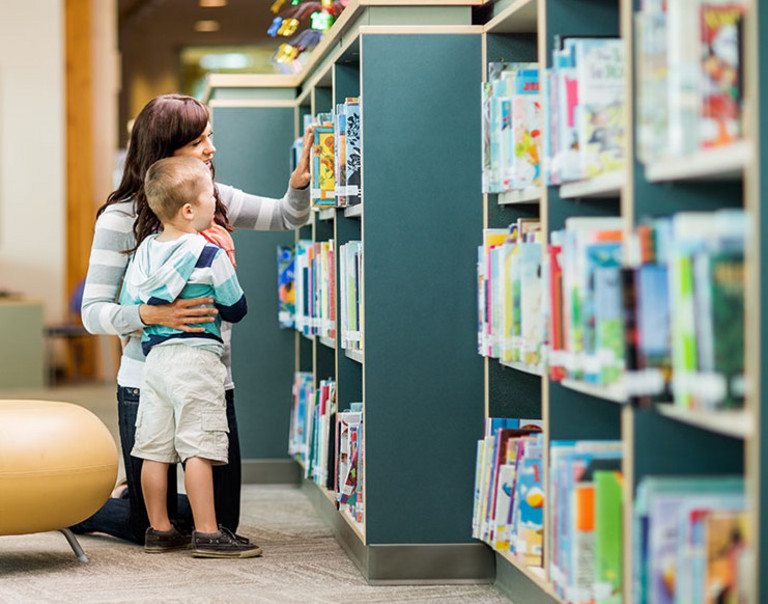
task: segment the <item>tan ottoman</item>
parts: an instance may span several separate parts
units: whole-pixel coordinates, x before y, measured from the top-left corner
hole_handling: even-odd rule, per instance
[[[58,402],[27,400],[0,400],[0,535],[14,535],[57,530],[62,530],[80,561],[88,561],[75,537],[67,528],[89,517],[108,499],[116,481],[118,462],[117,447],[108,429],[92,412],[75,404]]]

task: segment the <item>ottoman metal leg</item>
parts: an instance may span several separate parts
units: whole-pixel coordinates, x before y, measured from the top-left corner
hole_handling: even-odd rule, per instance
[[[59,530],[65,537],[73,550],[77,558],[80,562],[87,563],[89,560],[87,556],[80,545],[76,537],[69,528],[64,528]]]

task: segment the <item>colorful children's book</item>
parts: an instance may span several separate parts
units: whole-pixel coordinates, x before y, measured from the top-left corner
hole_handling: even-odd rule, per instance
[[[313,128],[314,140],[312,156],[312,177],[311,192],[312,202],[315,207],[327,207],[335,205],[334,131],[333,124],[327,125],[318,125]]]
[[[360,108],[361,100],[358,96],[345,99],[345,113],[346,117],[345,132],[345,182],[347,206],[356,205],[362,203],[362,187],[361,176],[362,172],[361,137],[361,115]]]
[[[578,116],[577,125],[580,165],[579,171],[582,178],[591,178],[601,174],[621,169],[624,163],[625,150],[624,111],[625,95],[624,66],[624,42],[620,39],[601,39],[597,40],[580,40],[574,43],[576,74],[578,82]]]
[[[277,246],[277,260],[278,266],[277,270],[278,284],[278,323],[281,328],[294,328],[296,311],[295,302],[294,249],[288,246]]]

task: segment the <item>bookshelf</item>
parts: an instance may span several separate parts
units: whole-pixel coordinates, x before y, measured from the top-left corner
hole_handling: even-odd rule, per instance
[[[635,488],[645,476],[659,475],[739,473],[746,477],[754,539],[754,603],[768,592],[761,555],[768,547],[768,523],[761,522],[760,499],[767,482],[768,415],[760,412],[763,398],[759,376],[768,369],[762,349],[768,330],[760,320],[767,297],[759,261],[768,255],[768,243],[760,235],[766,217],[760,208],[764,193],[761,177],[768,165],[759,149],[768,132],[758,100],[768,96],[757,65],[768,65],[768,50],[756,42],[768,35],[768,22],[754,1],[747,21],[745,55],[748,134],[746,140],[729,148],[644,166],[634,157],[634,129],[627,126],[628,156],[625,169],[598,179],[504,194],[480,194],[480,145],[451,146],[452,140],[480,141],[478,89],[489,61],[536,61],[550,67],[555,35],[614,35],[633,48],[633,16],[639,0],[513,0],[411,3],[379,0],[353,0],[300,74],[262,81],[248,76],[241,87],[232,79],[212,85],[212,97],[243,104],[252,90],[269,90],[272,104],[279,82],[292,92],[293,136],[297,136],[302,115],[328,111],[348,96],[362,96],[364,140],[363,205],[322,211],[296,237],[318,241],[333,239],[337,247],[350,240],[364,241],[365,351],[353,351],[295,334],[293,369],[313,372],[316,380],[335,376],[340,410],[350,402],[363,400],[365,413],[366,520],[362,526],[335,508],[327,490],[307,480],[302,484],[364,576],[372,583],[463,580],[492,581],[516,600],[532,604],[562,602],[552,587],[547,552],[543,569],[527,567],[511,555],[495,552],[469,538],[474,451],[484,417],[542,418],[545,426],[545,452],[551,440],[622,440],[624,451],[624,533],[630,535]],[[472,288],[455,286],[476,280],[474,259],[482,228],[505,227],[518,218],[540,218],[547,234],[562,228],[570,216],[620,216],[628,233],[646,216],[665,216],[681,210],[710,210],[744,206],[750,214],[751,244],[747,254],[746,374],[749,387],[745,411],[725,414],[692,413],[662,403],[646,410],[629,406],[621,385],[600,388],[573,381],[554,382],[539,368],[480,358],[474,345],[476,302]],[[625,123],[634,115],[634,67],[632,52],[625,59],[628,98]],[[631,602],[632,544],[624,539],[624,602]],[[220,128],[216,125],[221,166],[225,167]],[[452,245],[436,249],[434,233]],[[441,456],[420,457],[422,450],[441,450]]]
[[[763,397],[759,378],[767,368],[762,348],[768,332],[760,320],[767,297],[759,263],[768,251],[762,228],[766,220],[759,207],[765,193],[760,177],[768,165],[760,151],[760,141],[768,140],[768,130],[759,101],[768,91],[759,66],[768,60],[768,51],[757,43],[768,34],[768,21],[754,1],[749,8],[745,49],[746,139],[730,146],[643,166],[634,156],[634,128],[627,128],[629,153],[626,169],[591,180],[546,187],[538,196],[525,191],[484,195],[484,228],[505,227],[519,217],[540,217],[546,233],[561,229],[570,216],[621,216],[628,234],[645,216],[665,216],[684,210],[712,210],[727,207],[745,207],[750,217],[752,246],[747,253],[748,282],[746,300],[746,373],[749,392],[744,410],[729,412],[694,412],[663,403],[646,410],[627,405],[626,389],[620,384],[601,388],[573,380],[551,381],[545,372],[537,378],[527,367],[485,358],[486,416],[544,418],[546,451],[551,440],[586,439],[621,439],[624,445],[623,471],[625,478],[623,517],[625,535],[631,535],[635,487],[645,476],[743,474],[746,481],[756,560],[753,565],[754,586],[749,602],[763,601],[768,590],[763,560],[768,542],[768,523],[761,522],[760,499],[768,479],[765,460],[766,414],[760,413]],[[639,0],[581,0],[567,3],[558,0],[497,0],[475,10],[476,22],[483,22],[485,62],[539,60],[541,65],[551,66],[554,35],[611,35],[623,38],[628,49],[634,48],[633,16],[640,6]],[[517,601],[550,603],[563,601],[552,588],[547,551],[543,569],[531,569],[509,554],[496,552],[496,585]],[[625,539],[623,555],[623,602],[632,602],[631,575],[633,550],[629,539]],[[625,121],[630,124],[634,114],[635,74],[634,56],[630,51],[625,58],[626,85],[630,92]]]

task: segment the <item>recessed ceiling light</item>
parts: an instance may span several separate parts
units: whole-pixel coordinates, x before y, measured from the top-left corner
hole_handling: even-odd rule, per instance
[[[199,0],[199,7],[222,7],[227,5],[228,0]]]
[[[220,30],[220,23],[215,20],[199,20],[195,22],[194,30],[198,32],[214,32]]]

